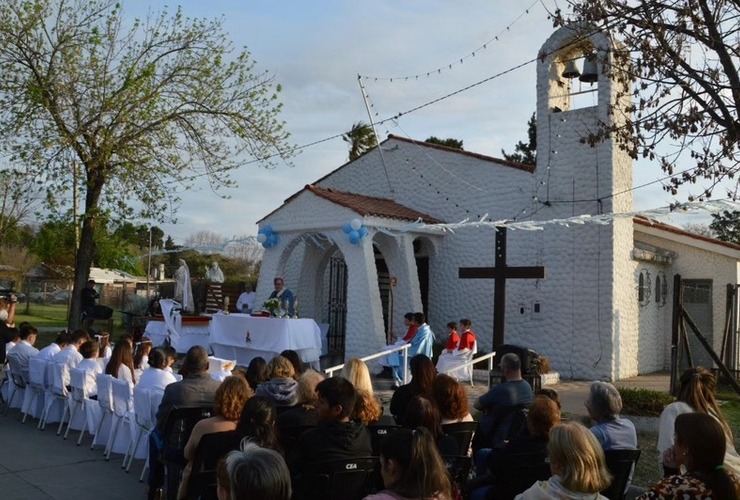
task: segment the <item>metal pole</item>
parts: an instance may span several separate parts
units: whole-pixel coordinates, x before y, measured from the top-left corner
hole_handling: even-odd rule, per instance
[[[147,281],[147,293],[146,291],[147,303],[150,298],[150,286],[151,266],[151,262],[152,240],[152,228],[150,225],[149,230],[149,234],[148,257]]]

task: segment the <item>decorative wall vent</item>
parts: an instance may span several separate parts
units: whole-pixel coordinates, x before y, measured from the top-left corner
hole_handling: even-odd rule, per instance
[[[668,288],[666,275],[661,271],[656,274],[655,283],[655,303],[660,307],[665,306],[667,298],[668,292]]]

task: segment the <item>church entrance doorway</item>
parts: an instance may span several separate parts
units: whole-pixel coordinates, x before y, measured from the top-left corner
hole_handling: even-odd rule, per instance
[[[329,287],[328,302],[327,306],[329,327],[327,335],[327,347],[329,355],[336,356],[343,358],[345,349],[346,327],[347,299],[347,278],[348,274],[346,264],[343,258],[339,257],[331,257],[329,264]]]

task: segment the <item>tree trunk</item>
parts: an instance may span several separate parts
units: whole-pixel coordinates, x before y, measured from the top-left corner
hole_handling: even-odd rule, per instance
[[[97,223],[99,198],[102,191],[103,182],[94,183],[88,179],[87,193],[85,203],[85,210],[80,237],[79,247],[76,254],[72,297],[69,320],[69,329],[73,330],[81,327],[80,317],[82,312],[81,293],[88,280],[93,259],[95,230]]]

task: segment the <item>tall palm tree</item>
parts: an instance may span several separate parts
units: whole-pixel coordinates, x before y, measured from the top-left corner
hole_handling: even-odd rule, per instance
[[[349,160],[352,161],[374,147],[378,144],[377,138],[371,126],[361,121],[354,124],[351,129],[342,136],[343,140],[349,144],[350,144],[349,155]]]

